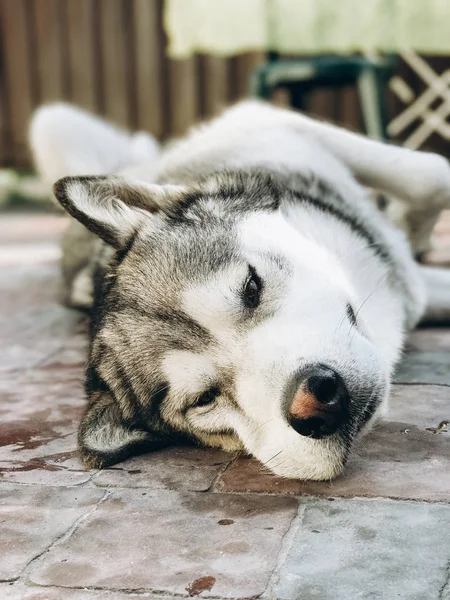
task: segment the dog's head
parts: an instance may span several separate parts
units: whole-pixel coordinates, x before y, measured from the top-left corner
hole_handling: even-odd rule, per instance
[[[84,461],[93,466],[108,466],[139,450],[160,447],[180,438],[230,450],[244,448],[279,476],[306,479],[328,479],[340,472],[357,433],[370,421],[387,394],[388,373],[355,306],[355,295],[339,262],[331,254],[292,227],[282,212],[287,193],[268,176],[221,174],[194,189],[133,182],[113,177],[64,178],[55,184],[55,195],[68,212],[117,250],[106,273],[94,317],[92,342],[87,372],[88,408],[80,427],[79,442]]]

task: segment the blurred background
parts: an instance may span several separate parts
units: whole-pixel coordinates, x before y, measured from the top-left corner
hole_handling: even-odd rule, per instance
[[[161,140],[182,134],[194,123],[250,93],[283,104],[294,105],[310,113],[377,137],[386,138],[413,148],[429,149],[450,155],[450,0],[51,0],[0,0],[0,168],[26,169],[32,167],[26,138],[30,115],[39,104],[60,100],[72,102],[105,117],[126,128],[147,130]]]

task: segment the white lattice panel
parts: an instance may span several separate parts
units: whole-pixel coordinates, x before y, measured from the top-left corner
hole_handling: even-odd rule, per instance
[[[420,148],[434,133],[450,142],[450,68],[439,74],[430,65],[424,57],[411,50],[400,52],[401,57],[421,80],[427,88],[418,95],[401,76],[394,76],[389,83],[390,89],[404,106],[400,113],[395,116],[388,125],[388,134],[395,138],[402,135],[408,129],[408,135],[402,144],[412,149]]]

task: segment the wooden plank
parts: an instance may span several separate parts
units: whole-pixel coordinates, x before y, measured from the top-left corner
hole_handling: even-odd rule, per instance
[[[276,88],[272,94],[270,101],[277,106],[288,108],[291,106],[291,99],[289,91],[287,88],[279,87],[281,88]]]
[[[339,110],[338,120],[339,124],[355,131],[362,131],[363,128],[362,121],[361,109],[357,90],[356,86],[345,86],[340,89]]]
[[[159,0],[134,0],[132,13],[134,34],[133,57],[135,65],[136,113],[134,121],[136,127],[150,132],[157,137],[161,138],[164,133],[164,92],[163,88],[164,80],[164,64],[163,45],[161,25],[161,6]]]
[[[234,74],[235,80],[234,85],[236,98],[239,99],[246,97],[248,94],[250,76],[254,69],[265,60],[265,52],[248,52],[237,57],[236,58],[234,64]]]
[[[99,96],[98,89],[99,83],[97,66],[98,58],[97,38],[98,34],[95,30],[94,0],[65,0],[66,8],[67,32],[67,44],[68,80],[69,93],[71,101],[91,111],[99,111]]]
[[[197,67],[197,59],[194,57],[183,60],[169,60],[169,77],[168,81],[169,93],[169,133],[176,136],[184,134],[190,126],[196,122],[200,116],[200,106],[199,85]]]
[[[317,88],[311,92],[310,96],[309,113],[313,116],[331,121],[335,120],[336,106],[336,94],[334,90],[325,88]]]
[[[129,20],[129,13],[127,5],[121,0],[99,0],[100,44],[101,68],[101,82],[103,89],[103,98],[105,116],[117,124],[126,127],[131,127],[131,109],[130,102],[132,91],[131,71],[132,67],[128,62],[128,39],[130,35],[131,24]]]
[[[5,82],[4,80],[3,73],[0,72],[0,167],[7,165],[9,161],[9,155],[11,143],[9,136],[9,115],[6,96]],[[3,61],[0,56],[1,64]]]
[[[61,0],[32,0],[31,6],[33,15],[32,22],[34,30],[35,48],[35,62],[32,67],[36,69],[38,80],[39,103],[65,98],[66,94],[65,77],[66,71],[63,63],[65,55],[65,49],[64,28],[62,12],[64,4]]]
[[[201,57],[202,85],[202,95],[203,117],[209,117],[215,115],[223,109],[229,102],[228,69],[229,65],[228,61],[224,58],[206,55]]]
[[[32,85],[30,40],[29,29],[29,14],[27,14],[28,3],[24,0],[2,0],[0,4],[0,40],[2,51],[3,82],[8,110],[8,126],[5,132],[9,145],[8,152],[10,159],[17,165],[26,165],[29,161],[28,140],[28,126],[34,104],[35,92]]]

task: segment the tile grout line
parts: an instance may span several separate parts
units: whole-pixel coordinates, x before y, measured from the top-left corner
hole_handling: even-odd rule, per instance
[[[107,488],[107,486],[101,486],[89,487],[90,479],[79,483],[68,484],[60,483],[51,484],[51,483],[17,481],[13,480],[1,479],[0,482],[0,489],[4,486],[39,487],[56,489],[54,488],[78,489],[86,487],[88,489],[100,489]]]
[[[28,575],[33,566],[37,563],[52,550],[60,544],[70,538],[80,524],[89,518],[97,509],[101,504],[111,497],[113,491],[109,490],[105,490],[101,499],[89,510],[78,517],[67,530],[50,543],[42,552],[30,559],[30,560],[22,570],[19,576],[15,581],[24,585],[28,584]]]
[[[269,578],[266,588],[260,597],[269,600],[276,600],[276,597],[273,591],[276,585],[279,581],[280,571],[285,562],[294,542],[298,531],[303,523],[307,505],[303,504],[299,501],[297,513],[294,517],[288,529],[282,539],[281,546],[277,556],[276,564]]]
[[[10,586],[18,589],[23,588],[27,590],[53,590],[78,591],[98,591],[105,592],[112,595],[119,593],[132,597],[145,598],[152,598],[157,597],[163,600],[165,597],[174,598],[181,600],[186,600],[192,596],[182,593],[156,589],[138,588],[108,588],[101,586],[73,586],[67,587],[51,585],[42,585],[34,583],[27,585],[17,581],[13,583],[18,585]],[[258,600],[262,595],[242,596],[225,596],[209,595],[205,597],[209,600]],[[10,582],[0,582],[3,583],[12,583]]]
[[[96,476],[104,470],[102,469],[95,469],[94,471],[87,480],[75,485],[74,487],[83,488],[100,489],[108,487],[106,486],[97,486],[94,481],[93,481]]]
[[[445,574],[445,579],[443,584],[439,591],[439,594],[438,599],[441,600],[445,600],[445,599],[450,597],[450,593],[446,593],[450,591],[450,560],[447,562]],[[445,597],[444,595],[445,592]]]
[[[207,490],[204,491],[207,493],[214,493],[222,490],[217,490],[217,485],[221,478],[224,473],[236,462],[240,455],[240,450],[231,458],[231,460],[224,463],[219,469],[217,474],[216,474]]]

